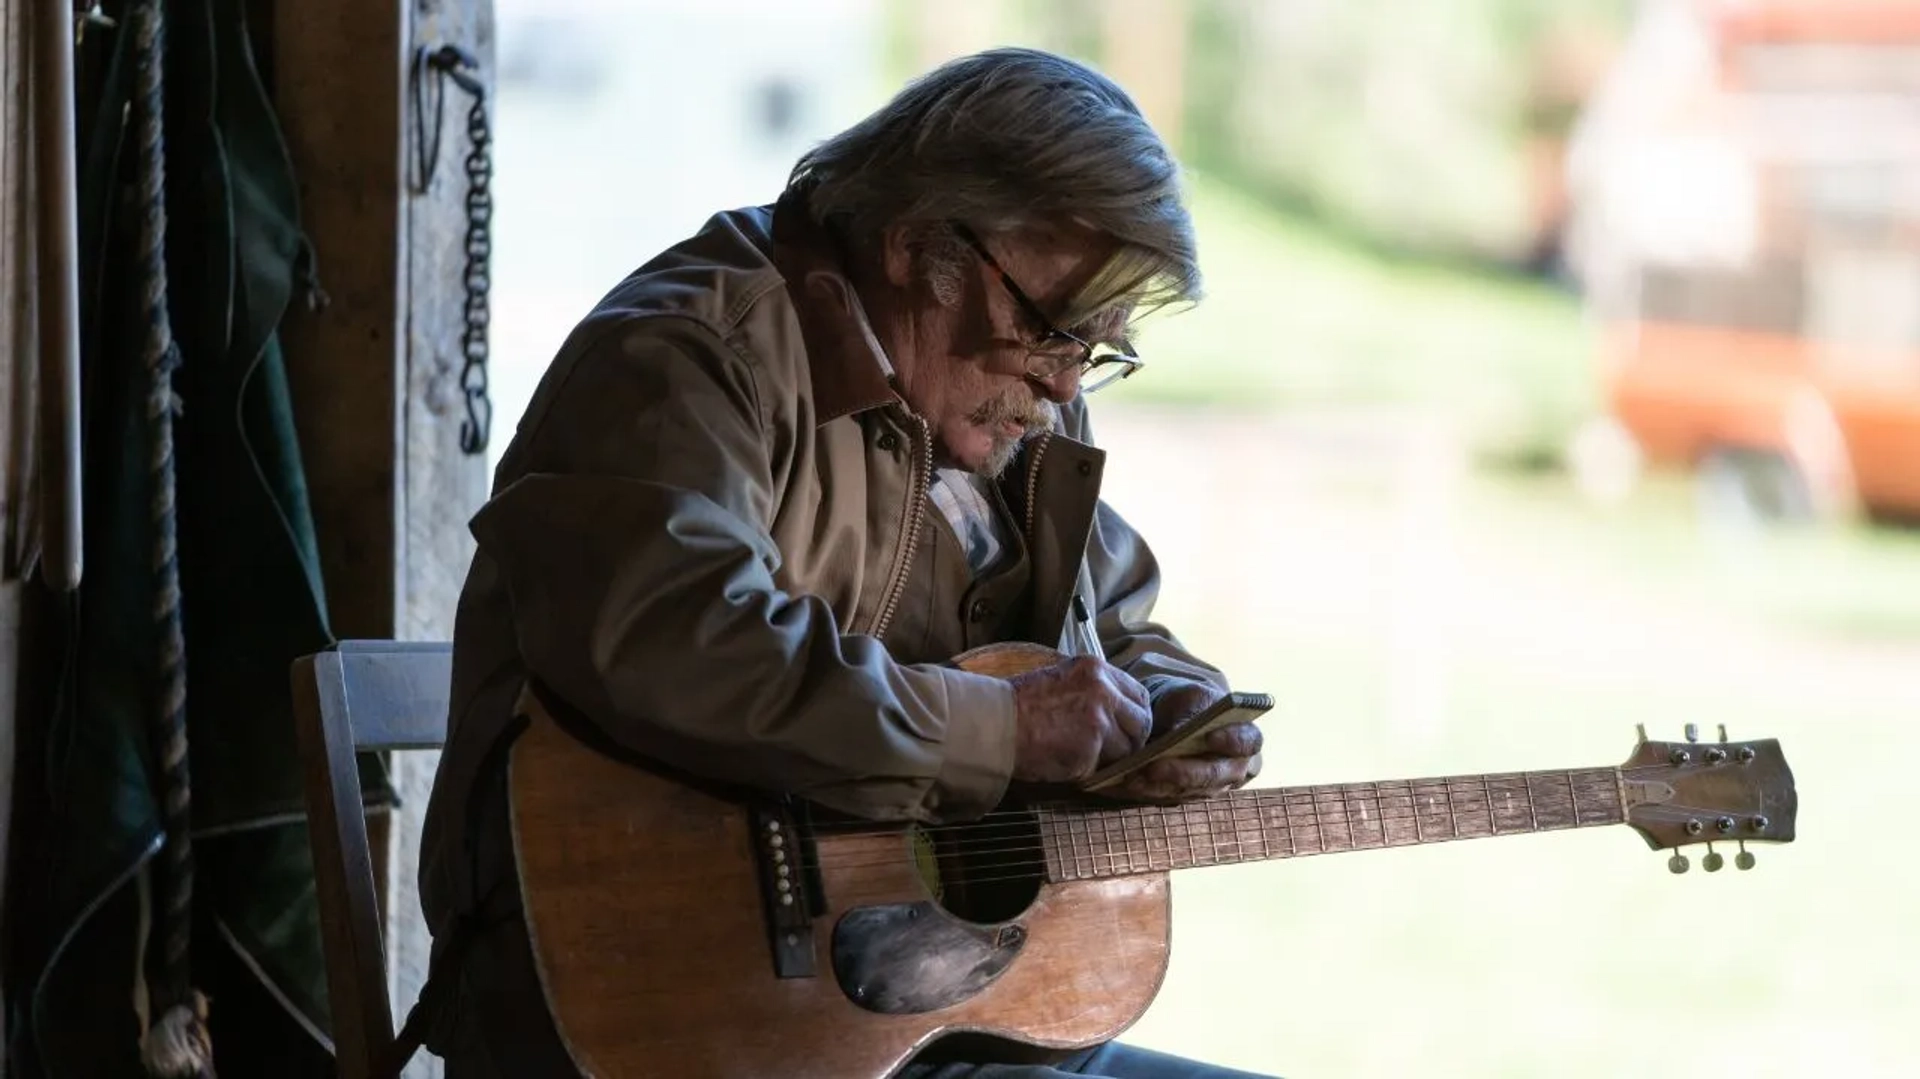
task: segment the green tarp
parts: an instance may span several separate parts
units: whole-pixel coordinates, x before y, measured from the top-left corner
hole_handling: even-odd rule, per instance
[[[288,672],[294,657],[328,647],[331,639],[278,331],[288,309],[313,295],[309,249],[299,223],[295,179],[249,41],[242,0],[171,0],[165,60],[169,307],[181,354],[176,431],[180,574],[185,625],[195,861],[195,983],[212,995],[216,1064],[223,1075],[330,1074],[320,1039],[329,1027],[322,956],[290,707]],[[42,763],[51,812],[36,844],[46,863],[22,873],[19,916],[31,928],[14,936],[10,1062],[20,1079],[138,1075],[134,945],[142,901],[155,911],[148,966],[159,964],[157,897],[142,898],[141,867],[155,864],[163,839],[151,730],[157,692],[146,370],[142,358],[141,278],[130,258],[140,213],[132,194],[138,154],[126,108],[134,79],[133,37],[123,13],[118,31],[89,31],[87,48],[102,74],[82,123],[80,151],[86,539],[84,582],[69,611],[65,663]],[[375,761],[364,762],[363,780],[377,801],[390,798]]]

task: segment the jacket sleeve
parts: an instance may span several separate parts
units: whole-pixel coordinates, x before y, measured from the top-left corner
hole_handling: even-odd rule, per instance
[[[521,660],[539,684],[588,716],[623,746],[694,774],[802,795],[843,811],[877,819],[953,820],[978,816],[999,802],[1013,768],[1014,710],[1011,688],[998,679],[939,666],[897,664],[875,639],[844,634],[829,606],[816,597],[785,593],[774,582],[780,558],[766,525],[775,502],[770,433],[763,426],[755,367],[708,328],[688,320],[662,316],[632,320],[585,349],[530,416],[524,467],[473,519],[480,557],[491,559],[507,593]]]
[[[1153,610],[1159,594],[1161,579],[1158,563],[1147,541],[1104,499],[1097,504],[1087,546],[1085,565],[1090,587],[1095,631],[1110,662],[1134,676],[1154,697],[1179,682],[1202,682],[1225,691],[1230,688],[1226,675],[1189,651],[1167,627],[1153,620]],[[1093,440],[1083,401],[1063,410],[1068,432],[1091,445]]]

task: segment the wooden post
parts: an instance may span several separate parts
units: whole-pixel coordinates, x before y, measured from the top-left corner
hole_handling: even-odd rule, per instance
[[[486,451],[468,455],[461,447],[461,430],[467,414],[462,386],[469,176],[464,165],[472,149],[467,123],[473,100],[448,82],[436,163],[430,189],[408,201],[405,395],[399,444],[404,460],[399,636],[412,640],[451,640],[456,602],[475,546],[466,523],[487,497]],[[417,889],[422,828],[439,752],[393,753],[392,778],[403,805],[388,827],[387,947],[389,996],[401,1013],[410,1007],[424,984],[431,946]],[[486,95],[488,135],[493,131],[494,44],[491,0],[420,0],[412,40],[417,49],[453,45],[473,54]],[[438,1079],[441,1062],[423,1053],[407,1068],[406,1079]],[[494,439],[511,435],[512,416],[490,428]],[[409,140],[408,160],[418,156]],[[410,124],[407,138],[418,138]]]
[[[473,548],[466,524],[486,496],[486,456],[463,453],[459,432],[466,413],[461,389],[469,97],[448,82],[434,181],[418,193],[411,70],[416,50],[452,44],[475,56],[492,107],[494,42],[491,0],[335,0],[277,4],[273,31],[275,95],[300,187],[303,223],[316,248],[319,280],[330,301],[319,311],[294,310],[285,327],[284,342],[336,636],[443,641],[451,637],[455,604]],[[393,779],[406,807],[386,830],[388,890],[383,897],[391,1000],[403,1018],[423,980],[429,944],[415,886],[420,823],[438,754],[394,754]],[[438,1062],[421,1054],[407,1076],[438,1075]]]
[[[973,0],[968,3],[951,3],[910,5],[902,17],[911,20],[910,36],[913,60],[916,66],[910,75],[917,76],[951,59],[986,48],[992,43],[1004,20],[1004,0]]]
[[[1179,146],[1184,106],[1184,88],[1190,21],[1188,0],[1108,0],[1100,6],[1103,69],[1126,89],[1163,140],[1171,146]]]
[[[316,312],[293,304],[284,323],[282,341],[316,527],[332,628],[340,637],[393,637],[399,603],[399,538],[402,462],[397,453],[404,396],[405,226],[402,145],[407,13],[392,0],[337,0],[329,3],[278,3],[273,11],[273,92],[298,184],[302,222],[316,249],[317,274],[328,301]]]

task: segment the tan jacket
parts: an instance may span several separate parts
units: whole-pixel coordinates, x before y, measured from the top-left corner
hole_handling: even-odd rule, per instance
[[[430,920],[471,904],[466,803],[485,756],[508,724],[516,693],[529,674],[628,748],[699,775],[791,792],[871,818],[949,820],[978,816],[1003,797],[1014,761],[1015,707],[1006,683],[941,665],[897,663],[878,642],[896,611],[927,513],[931,450],[927,427],[892,391],[885,358],[866,327],[829,237],[785,204],[722,214],[619,284],[568,338],[538,389],[496,474],[496,493],[471,523],[479,545],[457,612],[451,732],[429,811],[421,885]],[[1031,562],[1031,638],[1073,652],[1072,596],[1083,596],[1107,656],[1156,691],[1171,678],[1225,682],[1149,619],[1158,573],[1146,545],[1098,496],[1104,454],[1090,445],[1080,401],[1063,409],[1062,430],[1031,442],[1002,481],[1007,505],[1022,522]]]

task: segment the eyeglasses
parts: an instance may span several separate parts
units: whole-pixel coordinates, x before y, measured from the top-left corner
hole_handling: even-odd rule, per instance
[[[1128,347],[1090,342],[1058,327],[1001,266],[970,228],[958,222],[952,222],[954,230],[996,274],[1012,299],[1041,330],[1041,336],[1026,357],[1025,374],[1031,378],[1045,382],[1076,364],[1079,369],[1080,393],[1090,394],[1132,375],[1145,365]]]

